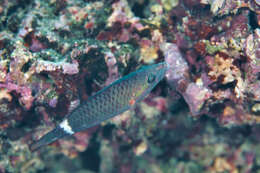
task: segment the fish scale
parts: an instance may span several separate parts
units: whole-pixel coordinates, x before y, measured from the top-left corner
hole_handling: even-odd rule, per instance
[[[81,104],[75,109],[57,126],[37,141],[31,145],[31,149],[33,150],[37,149],[42,146],[47,145],[52,142],[65,136],[71,135],[75,133],[83,130],[98,124],[123,112],[133,107],[139,102],[145,98],[164,76],[167,69],[165,62],[162,63],[146,66],[136,71],[129,74],[114,82],[110,85],[99,91],[94,95],[92,96],[86,101]]]

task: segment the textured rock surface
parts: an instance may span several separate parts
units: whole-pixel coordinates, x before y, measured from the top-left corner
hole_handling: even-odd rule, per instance
[[[132,172],[177,173],[181,172],[194,173],[218,173],[225,172],[236,173],[240,172],[253,173],[260,171],[260,147],[259,143],[260,103],[260,6],[259,0],[147,0],[53,0],[49,1],[39,0],[2,0],[0,4],[0,172],[6,173],[13,172],[82,172],[128,173]],[[105,86],[144,65],[160,62],[165,60],[170,65],[166,77],[145,100],[134,109],[92,128],[68,138],[60,140],[36,152],[29,151],[28,145],[48,131],[80,103]]]

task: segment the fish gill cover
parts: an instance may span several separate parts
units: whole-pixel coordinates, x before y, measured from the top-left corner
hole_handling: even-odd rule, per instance
[[[155,0],[53,0],[49,1],[39,0],[2,0],[0,6],[0,172],[6,173],[11,172],[115,172],[164,172],[218,173],[225,172],[259,172],[260,156],[259,150],[260,94],[260,0],[163,0],[159,1]],[[165,60],[168,66],[165,79],[157,85],[148,97],[137,105],[137,107],[99,125],[58,141],[35,152],[29,151],[29,145],[50,130],[72,111],[91,96],[114,81],[145,65],[156,64]]]

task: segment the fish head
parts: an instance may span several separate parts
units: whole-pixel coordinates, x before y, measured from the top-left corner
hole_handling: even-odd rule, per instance
[[[165,75],[165,73],[167,69],[166,64],[164,63],[160,63],[158,64],[152,65],[147,68],[150,68],[146,70],[145,75],[145,83],[147,87],[155,85],[162,80]]]
[[[163,62],[163,63],[156,64],[143,67],[140,71],[138,75],[139,80],[138,84],[134,93],[137,100],[141,100],[144,97],[162,80],[165,75],[167,68],[166,63]]]

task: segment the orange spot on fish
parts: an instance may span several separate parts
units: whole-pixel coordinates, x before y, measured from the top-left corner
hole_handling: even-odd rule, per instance
[[[84,25],[85,29],[89,29],[93,28],[94,24],[93,22],[88,22],[90,23],[87,23]]]
[[[130,105],[134,105],[135,103],[135,99],[130,99],[129,102]]]

